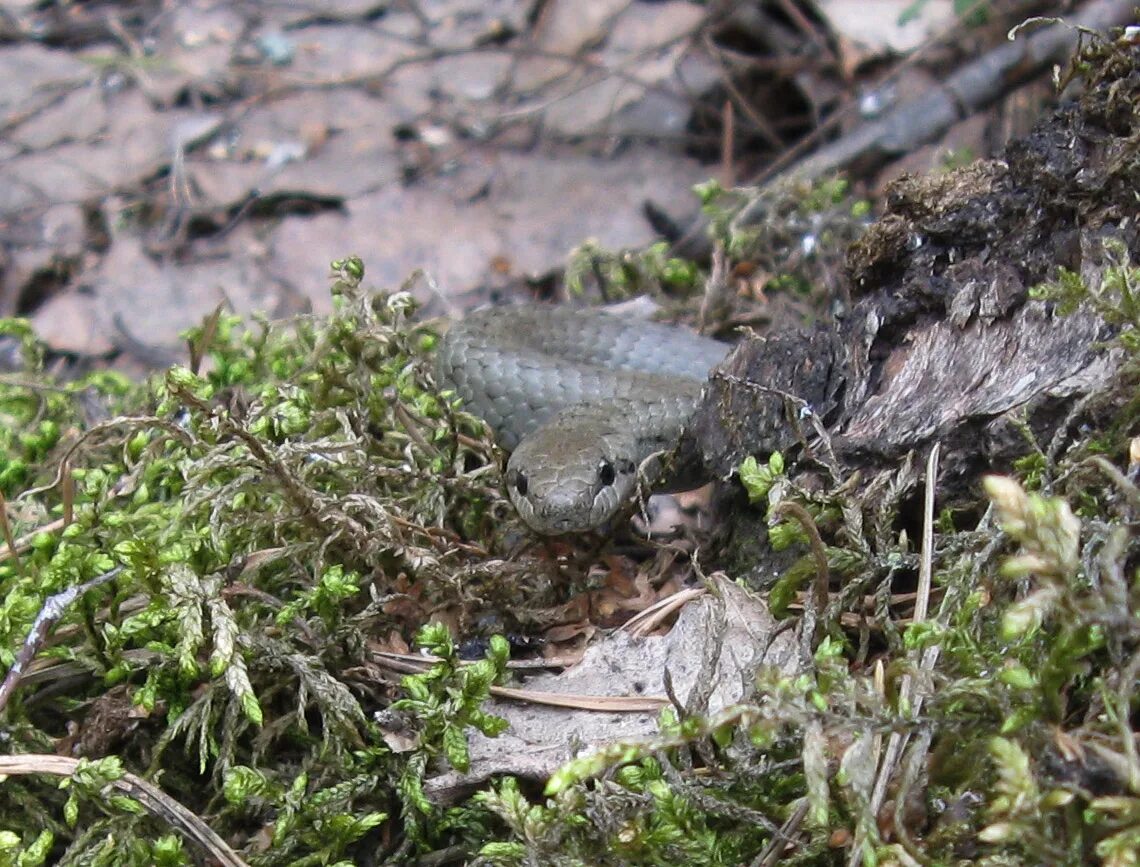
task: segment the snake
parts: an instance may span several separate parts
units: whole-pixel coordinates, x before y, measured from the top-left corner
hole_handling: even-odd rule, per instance
[[[583,309],[536,304],[511,307],[490,307],[474,311],[450,326],[436,353],[436,379],[456,392],[466,410],[484,419],[500,445],[510,453],[504,478],[508,494],[523,521],[538,534],[557,535],[602,529],[639,491],[639,482],[660,483],[667,455],[674,449],[697,406],[710,371],[722,361],[731,347],[686,329],[624,317],[599,308]]]

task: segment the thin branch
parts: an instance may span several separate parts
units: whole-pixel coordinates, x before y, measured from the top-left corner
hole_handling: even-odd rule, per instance
[[[123,567],[119,566],[91,580],[48,597],[43,604],[13,664],[0,687],[0,715],[4,711],[22,676],[42,646],[52,628],[66,612],[67,608],[83,594],[112,580],[121,572]]]
[[[199,817],[151,783],[129,772],[109,785],[143,805],[151,814],[165,821],[208,852],[212,858],[225,867],[247,867],[247,863],[216,833]],[[17,775],[50,774],[61,777],[72,777],[80,767],[82,760],[53,755],[26,754],[17,756],[0,756],[0,775]]]

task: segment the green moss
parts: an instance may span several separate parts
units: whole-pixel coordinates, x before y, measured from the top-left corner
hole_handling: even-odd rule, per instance
[[[693,262],[668,255],[669,245],[663,242],[651,245],[643,250],[610,251],[590,240],[579,246],[572,252],[566,268],[565,281],[569,292],[578,295],[583,294],[588,284],[595,284],[607,298],[627,298],[638,294],[663,290],[670,293],[689,294],[699,287],[700,272]]]
[[[359,288],[359,263],[345,262],[334,285],[336,311],[330,318],[251,327],[220,313],[188,334],[192,362],[136,387],[103,373],[70,383],[55,383],[38,368],[40,351],[21,322],[3,326],[20,338],[29,369],[0,381],[0,465],[13,539],[27,536],[29,544],[0,561],[0,656],[10,666],[48,597],[122,566],[114,580],[65,607],[53,643],[38,652],[38,678],[18,691],[5,710],[15,753],[44,751],[39,728],[61,734],[74,719],[85,751],[116,750],[160,774],[167,792],[222,830],[270,824],[274,833],[259,863],[332,863],[402,811],[428,756],[440,755],[461,766],[463,726],[497,727],[477,709],[503,659],[503,645],[495,644],[495,664],[432,674],[442,690],[452,676],[467,686],[468,703],[441,706],[434,718],[421,703],[435,693],[405,685],[425,728],[412,755],[393,754],[370,715],[378,706],[373,687],[358,678],[371,669],[370,636],[416,632],[430,605],[461,604],[463,588],[456,575],[483,574],[482,565],[456,550],[500,499],[482,425],[438,399],[429,370],[430,332],[410,324],[409,296],[373,297]],[[46,844],[55,858],[109,858],[116,864],[180,863],[180,850],[155,835],[152,815],[117,802],[98,808],[97,786],[74,776],[63,791],[48,778],[15,777],[0,796],[0,815],[15,815],[33,802],[43,814],[63,817],[50,839],[21,836],[4,844],[30,864]],[[91,710],[120,688],[136,722],[88,732]],[[425,600],[385,613],[383,601],[401,582]],[[415,845],[435,845],[456,832],[424,825]],[[64,695],[39,695],[56,677],[75,678]],[[83,412],[94,396],[102,402],[105,420],[92,422]]]

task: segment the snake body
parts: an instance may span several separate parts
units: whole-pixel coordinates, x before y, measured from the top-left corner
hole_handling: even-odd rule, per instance
[[[454,388],[468,410],[487,421],[501,445],[512,452],[505,475],[509,494],[522,519],[538,533],[555,534],[596,529],[614,515],[636,492],[639,468],[651,478],[660,471],[659,462],[649,460],[674,448],[695,408],[708,373],[726,356],[728,346],[681,329],[642,321],[630,321],[599,311],[535,306],[477,310],[450,328],[436,357],[439,380]]]

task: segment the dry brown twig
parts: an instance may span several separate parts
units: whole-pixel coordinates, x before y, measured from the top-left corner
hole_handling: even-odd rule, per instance
[[[110,786],[138,802],[152,814],[166,822],[209,853],[212,859],[225,867],[246,867],[246,863],[206,823],[180,803],[167,795],[151,783],[131,773],[124,773],[120,778],[111,782]],[[0,756],[0,776],[48,774],[60,777],[72,777],[80,767],[81,760],[55,755],[27,754],[16,756]]]

